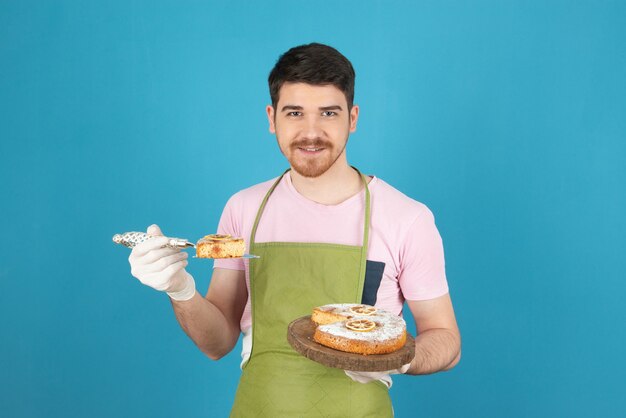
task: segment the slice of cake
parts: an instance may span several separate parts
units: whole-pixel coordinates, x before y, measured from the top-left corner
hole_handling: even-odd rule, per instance
[[[196,243],[196,256],[200,258],[233,258],[242,257],[245,252],[245,244],[243,238],[234,238],[230,235],[211,234],[204,237]]]
[[[325,346],[341,351],[366,355],[371,354],[384,354],[396,351],[403,347],[406,341],[406,325],[403,318],[372,306],[360,304],[331,304],[314,308],[311,319],[317,326],[314,333],[313,340]]]

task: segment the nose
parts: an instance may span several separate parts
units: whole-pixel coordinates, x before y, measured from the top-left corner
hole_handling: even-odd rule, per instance
[[[306,118],[303,128],[302,136],[307,139],[316,139],[322,137],[322,132],[321,125],[316,117],[312,116]]]

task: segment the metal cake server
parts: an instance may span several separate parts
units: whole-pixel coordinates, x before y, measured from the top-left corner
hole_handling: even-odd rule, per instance
[[[114,243],[119,244],[132,249],[137,245],[145,241],[157,237],[143,232],[134,232],[127,232],[120,234],[115,234],[112,239]],[[186,239],[171,237],[167,237],[169,241],[165,246],[171,248],[186,248],[190,247],[195,248],[195,244]],[[236,257],[239,258],[249,259],[256,258],[260,258],[260,256],[245,254],[241,257]]]

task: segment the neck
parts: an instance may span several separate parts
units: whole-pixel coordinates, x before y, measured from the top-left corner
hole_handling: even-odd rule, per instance
[[[315,178],[304,177],[292,169],[290,173],[292,184],[299,193],[308,199],[321,204],[328,205],[335,205],[344,201],[358,193],[363,187],[361,179],[357,171],[350,167],[344,159],[343,164],[338,160],[330,169],[320,176]]]

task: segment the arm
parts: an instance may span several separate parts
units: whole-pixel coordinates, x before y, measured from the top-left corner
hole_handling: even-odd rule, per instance
[[[164,237],[159,227],[152,224],[147,232],[154,237],[134,247],[129,258],[131,273],[143,284],[168,294],[172,303],[175,314],[182,328],[200,349],[209,357],[216,360],[228,353],[236,344],[239,334],[239,324],[247,299],[247,291],[245,281],[245,274],[243,270],[214,269],[212,278],[207,295],[203,297],[196,292],[194,278],[185,270],[188,254],[177,249],[167,248],[168,238]]]
[[[411,362],[398,369],[381,372],[370,372],[344,371],[350,378],[361,383],[367,383],[374,380],[381,380],[391,388],[391,380],[388,375],[395,374],[410,374],[415,375],[428,374],[451,369],[460,361],[460,335],[456,322],[449,294],[434,299],[421,301],[407,301],[417,325],[418,335],[415,340],[415,356]]]
[[[189,336],[202,352],[215,361],[222,357],[232,350],[236,344],[240,333],[239,323],[247,300],[247,291],[245,283],[245,271],[215,268],[212,277],[207,295],[203,297],[197,292],[190,300],[182,301],[171,300],[177,320],[185,332]]]
[[[407,373],[412,375],[427,374],[448,370],[454,367],[460,361],[461,343],[460,334],[455,317],[450,296],[447,294],[434,299],[422,301],[407,301],[417,327],[418,335],[415,340],[415,356]]]

